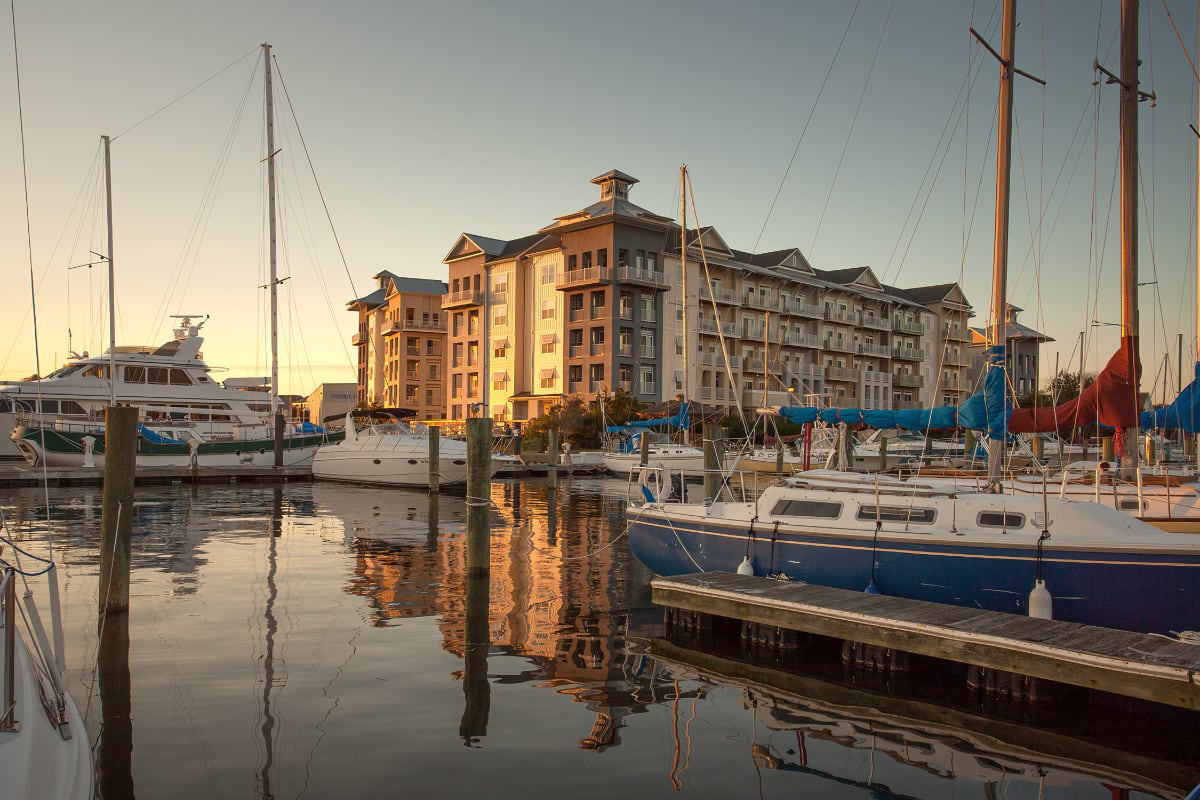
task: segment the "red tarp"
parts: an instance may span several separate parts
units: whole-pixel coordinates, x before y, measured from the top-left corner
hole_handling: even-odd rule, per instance
[[[1014,409],[1008,421],[1008,430],[1015,433],[1064,431],[1097,422],[1110,427],[1133,427],[1139,420],[1138,395],[1138,376],[1141,368],[1137,356],[1137,346],[1135,337],[1122,337],[1121,347],[1112,357],[1093,384],[1084,389],[1080,396],[1054,407]]]

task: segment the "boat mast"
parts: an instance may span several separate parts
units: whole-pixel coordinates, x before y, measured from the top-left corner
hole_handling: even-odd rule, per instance
[[[274,454],[274,466],[283,466],[283,431],[284,421],[278,391],[278,328],[276,199],[274,130],[271,58],[271,45],[263,42],[265,90],[265,105],[267,148],[266,156],[268,177],[268,213],[269,235],[271,359],[271,384],[270,399],[275,443]]]
[[[110,406],[116,407],[115,384],[116,380],[115,357],[115,297],[113,255],[114,240],[110,144],[110,136],[102,135],[104,151],[107,229],[108,294],[110,343],[109,348],[109,366]]]
[[[683,371],[683,395],[681,405],[681,412],[690,395],[690,377],[688,352],[690,347],[688,317],[689,313],[688,279],[686,254],[687,240],[686,226],[687,170],[687,164],[681,164],[680,170],[681,190],[681,228],[680,257],[681,261],[682,325],[683,351],[682,357]],[[690,429],[687,440],[684,444],[691,445]]]
[[[1005,0],[1002,13],[1002,36],[1000,64],[999,110],[996,191],[996,213],[993,268],[991,346],[1000,350],[1002,368],[1007,366],[1006,344],[1007,272],[1011,158],[1011,136],[1013,93],[1013,67],[1015,28],[1015,0]],[[988,437],[988,483],[994,492],[999,490],[1004,444],[1003,438]],[[1008,392],[1007,379],[1002,391]]]
[[[1120,111],[1121,133],[1121,165],[1122,317],[1121,322],[1122,344],[1126,349],[1135,402],[1140,388],[1136,370],[1137,348],[1136,344],[1139,331],[1138,302],[1138,206],[1137,202],[1138,82],[1138,0],[1123,0],[1121,26],[1122,33],[1121,56],[1121,104]],[[1138,465],[1138,418],[1135,414],[1133,424],[1124,430],[1120,467],[1123,479],[1133,479]]]

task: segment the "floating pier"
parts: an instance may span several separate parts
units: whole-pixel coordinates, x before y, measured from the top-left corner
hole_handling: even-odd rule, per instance
[[[672,578],[655,578],[652,583],[652,601],[668,608],[668,620],[678,625],[681,614],[697,615],[683,624],[702,625],[705,614],[776,629],[782,641],[799,632],[844,640],[846,655],[862,659],[862,649],[873,650],[881,668],[903,661],[908,653],[969,665],[974,680],[979,680],[979,669],[1058,682],[1191,710],[1200,710],[1200,646],[1166,637],[927,602],[728,573],[710,572]]]

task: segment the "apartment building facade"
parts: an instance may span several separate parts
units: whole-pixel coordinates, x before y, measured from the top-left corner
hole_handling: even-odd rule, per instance
[[[448,285],[438,280],[401,277],[386,270],[373,276],[377,284],[375,291],[346,305],[358,314],[358,331],[352,340],[357,352],[357,401],[359,405],[411,409],[420,419],[437,419],[444,416],[446,375],[445,361],[447,328],[442,306]]]
[[[1010,393],[1016,398],[1023,398],[1036,391],[1039,383],[1041,345],[1054,340],[1050,337],[1021,323],[1017,317],[1024,310],[1009,303],[1006,307],[1006,323],[1005,327],[1007,344],[1005,355],[1007,381]],[[974,379],[977,384],[984,370],[985,350],[991,340],[995,338],[992,334],[989,326],[985,328],[977,327],[971,328],[972,339],[969,349]]]
[[[510,241],[463,232],[443,259],[449,274],[443,295],[413,311],[419,319],[436,319],[444,338],[440,408],[429,416],[458,420],[485,414],[499,421],[524,421],[545,413],[567,396],[591,398],[620,389],[649,404],[684,396],[721,411],[790,403],[836,407],[905,408],[957,405],[971,393],[971,306],[957,283],[904,289],[883,284],[870,267],[817,270],[797,248],[754,254],[730,248],[715,228],[688,229],[685,260],[679,224],[629,201],[636,178],[614,169],[591,180],[601,195],[596,203],[557,218],[536,232]],[[368,346],[386,330],[404,336],[404,303],[386,304],[402,278],[381,272],[379,291],[350,305],[359,310],[359,391],[363,399],[409,398],[407,343],[392,367],[389,349]]]

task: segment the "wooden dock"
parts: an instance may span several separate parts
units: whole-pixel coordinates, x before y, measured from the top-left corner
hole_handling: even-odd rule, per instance
[[[673,578],[656,578],[652,583],[652,601],[666,607],[796,631],[1078,686],[1192,710],[1200,710],[1200,646],[1165,637],[913,600],[728,573],[703,573]]]
[[[204,467],[193,470],[187,467],[137,467],[135,474],[135,484],[140,485],[259,483],[278,483],[312,481],[311,467],[240,467]],[[0,488],[31,486],[41,486],[44,477],[51,486],[100,486],[104,483],[102,468],[47,467],[44,476],[42,468],[21,464],[0,464]]]

